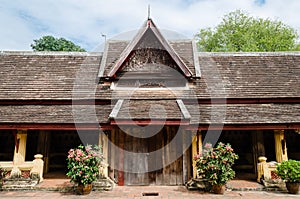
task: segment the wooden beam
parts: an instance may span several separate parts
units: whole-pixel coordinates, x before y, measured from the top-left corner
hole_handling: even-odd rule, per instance
[[[81,99],[76,100],[68,99],[50,99],[52,100],[46,99],[28,99],[23,100],[17,99],[9,99],[5,100],[0,100],[0,105],[107,105],[111,104],[111,100],[109,99]]]
[[[185,125],[184,130],[208,130],[209,128],[212,130],[277,130],[300,129],[300,123],[284,124],[228,124],[216,126],[207,124],[198,124],[190,125],[188,120],[168,120],[163,122],[162,120],[158,120],[150,121],[152,120],[135,121],[121,120],[117,122],[113,120],[109,123],[93,124],[82,124],[58,123],[49,124],[41,123],[0,123],[0,130],[14,130],[18,129],[39,130],[96,130],[100,129],[103,130],[107,130],[116,129],[118,125],[134,125],[132,124],[144,126],[151,124],[156,125],[164,124],[169,125]]]
[[[111,104],[111,99],[107,98],[109,99],[84,99],[80,100],[80,99],[76,100],[70,99],[26,99],[19,100],[21,99],[10,99],[0,100],[0,105],[85,105],[89,104],[94,105],[92,104],[99,105],[106,105]],[[275,98],[253,98],[249,99],[241,98],[229,98],[223,99],[225,98],[217,99],[210,98],[200,99],[182,99],[185,105],[186,104],[195,104],[196,101],[199,104],[211,104],[213,100],[214,104],[224,104],[224,102],[227,104],[251,104],[274,103],[300,103],[300,98],[298,97],[279,97]]]
[[[102,59],[100,65],[99,71],[98,74],[98,78],[102,78],[103,76],[106,63],[108,52],[110,42],[109,41],[105,43],[104,51],[103,54]]]
[[[118,119],[117,121],[113,119],[112,119],[110,124],[113,125],[142,125],[140,126],[155,125],[189,125],[190,123],[190,121],[188,120],[155,120],[151,119],[141,120],[136,120]]]
[[[185,119],[190,119],[191,117],[190,113],[189,112],[184,104],[182,100],[179,99],[177,100],[176,101],[180,109],[182,114]]]
[[[121,109],[122,103],[123,105],[124,100],[120,99],[121,100],[118,100],[109,116],[109,118],[116,118],[120,109]]]
[[[218,125],[210,124],[190,125],[186,127],[185,128],[185,129],[190,130],[209,130],[207,129],[216,130],[269,130],[288,129],[299,129],[300,127],[300,123],[293,123],[291,124],[230,124]]]
[[[136,46],[137,44],[140,40],[144,34],[147,30],[149,28],[145,27],[142,27],[138,32],[136,35],[130,42],[124,50],[119,57],[119,58],[116,62],[116,63],[109,72],[108,75],[109,77],[113,77],[116,73],[122,66],[123,64],[129,56],[131,52]]]
[[[19,129],[38,130],[97,130],[100,128],[99,124],[73,124],[67,123],[63,124],[59,123],[58,124],[52,123],[53,124],[37,123],[3,123],[1,124],[0,125],[0,130],[10,130]]]
[[[281,97],[283,98],[278,97],[276,98],[214,98],[194,99],[182,99],[185,104],[212,104],[213,101],[213,104],[255,104],[274,103],[300,103],[300,98],[298,97]]]
[[[198,51],[196,43],[193,39],[192,41],[193,57],[194,64],[195,70],[195,74],[196,72],[195,76],[199,78],[201,77],[201,72],[200,68],[199,59]]]

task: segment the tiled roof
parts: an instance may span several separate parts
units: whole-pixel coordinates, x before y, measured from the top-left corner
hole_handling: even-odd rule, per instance
[[[115,94],[120,98],[141,99],[166,99],[189,98],[196,96],[199,99],[205,99],[225,97],[230,98],[300,98],[300,53],[253,53],[249,54],[245,53],[199,53],[199,59],[202,76],[200,79],[195,80],[195,84],[191,86],[191,90],[145,90],[135,91],[133,95],[128,95],[129,91],[115,91],[96,83],[96,79],[102,57],[101,53],[48,53],[32,52],[28,53],[18,52],[4,52],[0,54],[0,100],[18,100],[35,99],[40,100],[44,99],[53,100],[71,100],[74,96],[73,89],[75,85],[82,85],[76,88],[75,93],[84,94],[84,98],[109,99],[114,98]],[[93,86],[97,86],[95,93]],[[111,58],[107,57],[107,59],[114,60]],[[80,97],[83,95],[75,95]],[[115,50],[116,55],[118,50]]]
[[[300,119],[300,113],[299,115],[300,108],[300,104],[224,104],[226,105],[218,104],[213,105],[203,104],[198,105],[186,105],[186,106],[192,117],[191,124],[198,124],[199,122],[203,124],[217,123],[232,124],[270,124],[295,123],[299,123]]]
[[[220,123],[221,120],[224,124],[280,124],[284,123],[288,124],[299,123],[300,119],[300,104],[239,104],[215,105],[202,104],[198,105],[185,105],[191,116],[190,124],[200,124]],[[97,116],[99,123],[109,123],[109,115],[113,109],[113,105],[97,105],[93,106],[89,105],[79,105],[76,107],[72,107],[72,105],[24,105],[22,106],[0,106],[0,123],[35,123],[33,124],[46,123],[73,123],[81,120],[74,120],[72,110],[77,109],[83,112],[83,118],[82,123],[90,123],[86,121],[92,122],[94,117]],[[165,119],[182,119],[182,115],[175,101],[170,102],[168,101],[138,101],[132,100],[130,105],[128,111],[124,109],[125,106],[121,109],[116,119]],[[152,114],[151,111],[150,106],[154,106],[152,110],[159,107],[164,107],[166,115]],[[85,111],[90,109],[96,111]]]
[[[11,106],[0,106],[0,123],[33,123],[37,124],[42,123],[63,123],[72,124],[76,121],[80,123],[86,123],[93,122],[94,117],[97,115],[99,123],[104,123],[108,122],[108,117],[111,110],[111,105],[73,105],[75,106],[69,105],[25,105],[21,106],[17,105],[15,106],[9,105]],[[83,115],[77,115],[79,116],[74,115],[75,110],[81,111]],[[77,120],[74,120],[76,116]],[[82,120],[79,118],[82,117]]]
[[[124,100],[124,101],[115,119],[182,119],[183,117],[181,113],[181,111],[175,100]]]
[[[96,78],[99,67],[102,54],[98,53],[66,53],[58,52],[60,53],[48,52],[2,52],[0,55],[0,100],[7,99],[49,99],[53,100],[60,99],[72,99],[72,91],[76,77],[82,75],[80,71],[89,71],[93,72],[92,76]],[[81,79],[82,86],[87,83]]]
[[[199,59],[202,76],[201,80],[197,84],[197,95],[201,98],[209,97],[210,92],[207,92],[210,90],[217,94],[218,93],[225,93],[228,98],[261,98],[296,97],[300,97],[300,52],[296,53],[209,53],[199,53]]]

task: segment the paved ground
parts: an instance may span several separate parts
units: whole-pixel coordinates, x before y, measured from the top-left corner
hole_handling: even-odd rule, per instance
[[[274,199],[291,198],[300,198],[300,195],[294,195],[283,192],[278,192],[272,191],[268,192],[264,191],[226,191],[224,195],[219,195],[208,193],[201,192],[197,191],[187,191],[186,187],[180,186],[125,186],[121,187],[117,186],[111,191],[102,191],[104,192],[94,191],[87,195],[81,196],[74,193],[65,193],[52,191],[4,191],[0,192],[0,198],[44,198],[48,199],[65,198],[114,198],[127,199],[131,198],[138,199],[154,199],[158,198],[173,199],[198,198],[220,198],[224,199],[239,198],[253,199],[254,198]],[[158,193],[158,196],[143,196],[143,193]]]
[[[48,199],[65,198],[109,198],[132,199],[130,198],[139,199],[154,199],[158,198],[171,199],[200,198],[220,198],[224,199],[239,198],[254,199],[265,198],[269,199],[296,198],[300,199],[300,195],[293,195],[289,194],[285,191],[265,191],[263,186],[255,181],[255,179],[248,180],[236,178],[235,180],[231,180],[227,185],[227,190],[224,195],[217,195],[210,193],[195,191],[189,191],[183,186],[115,186],[112,191],[94,191],[88,195],[83,196],[77,195],[72,192],[48,191],[51,190],[67,190],[64,188],[69,188],[69,190],[73,190],[73,184],[69,182],[69,179],[66,179],[64,175],[55,174],[51,176],[48,175],[46,179],[35,187],[35,190],[25,191],[0,191],[0,198],[44,198]],[[143,196],[143,193],[154,194],[155,192],[159,196]]]

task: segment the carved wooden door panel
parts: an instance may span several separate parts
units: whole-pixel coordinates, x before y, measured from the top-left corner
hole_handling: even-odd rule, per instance
[[[126,147],[127,152],[125,153],[124,158],[124,171],[125,169],[124,177],[124,181],[125,185],[147,185],[149,184],[148,169],[148,144],[146,139],[139,138],[126,135],[125,139]]]

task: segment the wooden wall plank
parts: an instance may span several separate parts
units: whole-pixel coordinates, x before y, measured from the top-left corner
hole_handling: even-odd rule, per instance
[[[177,180],[177,167],[176,152],[176,148],[179,146],[176,146],[176,141],[173,141],[173,138],[176,133],[174,127],[169,127],[170,131],[169,130],[169,135],[168,140],[170,148],[170,152],[169,159],[171,163],[170,166],[170,185],[175,185],[177,184],[176,180]],[[175,161],[173,162],[171,161]]]
[[[164,152],[162,147],[163,147],[164,139],[163,135],[164,133],[164,127],[161,132],[156,134],[155,139],[156,146],[156,150],[158,150],[161,152],[157,154],[156,155],[156,168],[160,168],[160,169],[156,171],[156,177],[155,181],[156,185],[163,185],[163,166]]]
[[[170,145],[169,147],[168,142],[170,135],[170,129],[167,125],[167,127],[165,127],[164,139],[163,146],[164,151],[163,160],[163,183],[167,185],[171,184],[170,183],[170,165],[166,164],[169,162],[170,158]]]
[[[115,143],[114,145],[115,141],[115,131],[117,130],[113,129],[112,129],[108,136],[110,141],[108,147],[108,156],[109,172],[109,177],[114,180],[115,180],[115,172],[114,172],[116,167],[115,166]]]
[[[178,134],[178,138],[176,140],[176,157],[180,157],[176,160],[176,170],[175,168],[176,176],[176,184],[178,185],[182,185],[183,183],[183,151],[182,134],[183,133],[182,131],[178,131],[178,128],[175,129],[175,134]]]
[[[120,131],[119,129],[118,135],[119,149],[119,153],[118,170],[118,185],[120,186],[124,186],[124,134],[120,132]]]

